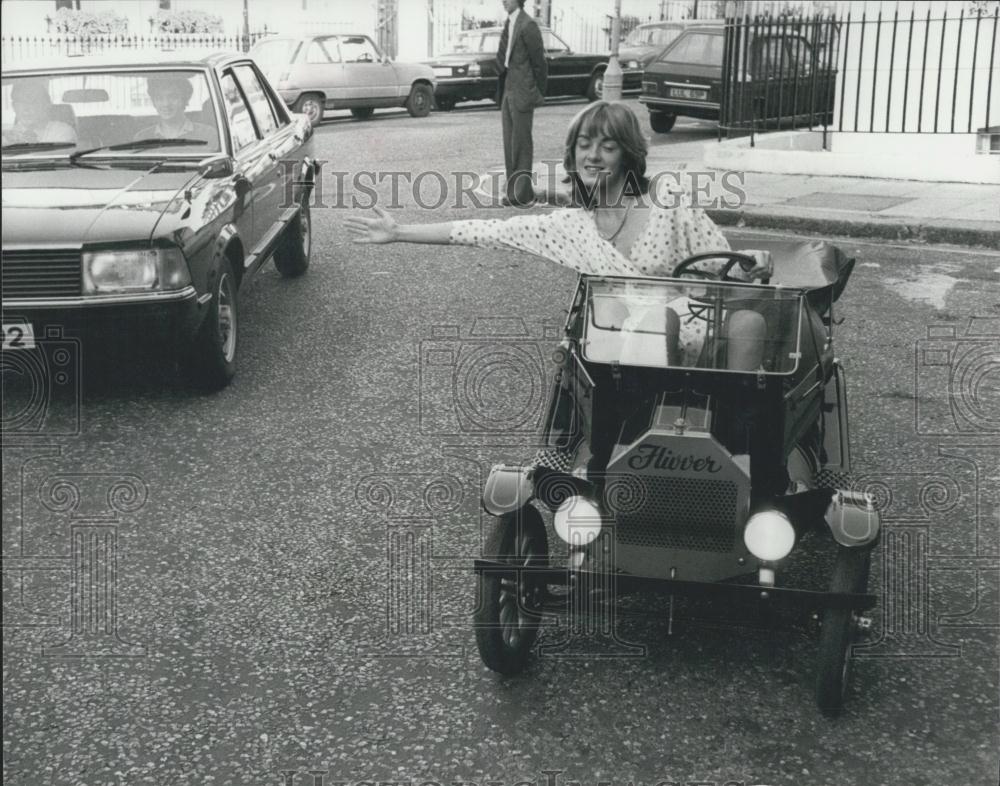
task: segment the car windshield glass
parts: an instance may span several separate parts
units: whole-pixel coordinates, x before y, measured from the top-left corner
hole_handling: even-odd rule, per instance
[[[186,144],[154,144],[157,157],[192,156],[221,151],[215,105],[207,77],[202,70],[178,69],[93,69],[70,73],[34,74],[27,76],[4,76],[0,85],[0,103],[2,110],[3,153],[47,157],[97,148],[116,150],[119,156],[135,156],[135,151],[149,148],[133,148],[126,143],[144,140],[164,141],[169,139],[202,140],[194,154]],[[7,146],[35,143],[46,145],[31,149]]]
[[[733,284],[692,279],[667,279],[659,280],[600,278],[587,281],[586,316],[583,340],[583,357],[590,362],[661,368],[680,367],[693,369],[746,373],[729,369],[727,362],[728,328],[733,315],[743,311],[739,318],[760,321],[765,325],[759,345],[760,367],[751,373],[788,374],[795,371],[800,338],[801,295],[795,291],[745,284]]]

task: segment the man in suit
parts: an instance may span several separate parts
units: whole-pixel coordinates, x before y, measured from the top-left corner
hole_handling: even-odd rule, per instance
[[[530,203],[534,197],[531,174],[533,167],[532,125],[534,108],[543,105],[548,73],[544,46],[538,25],[523,8],[525,0],[501,0],[508,15],[501,38],[497,55],[504,152],[507,183],[503,204],[522,205]]]

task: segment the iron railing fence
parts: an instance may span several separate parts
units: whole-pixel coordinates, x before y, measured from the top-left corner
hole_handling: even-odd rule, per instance
[[[1000,123],[1000,103],[993,91],[1000,86],[998,42],[1000,7],[988,13],[980,9],[970,15],[956,6],[958,14],[917,14],[913,7],[908,14],[898,12],[824,17],[747,17],[727,19],[720,110],[720,134],[734,135],[794,127],[820,128],[844,132],[891,133],[979,133]]]
[[[26,60],[63,56],[72,56],[107,53],[124,50],[135,51],[160,51],[190,49],[247,51],[258,39],[269,34],[265,31],[252,32],[249,36],[211,34],[113,35],[77,36],[65,34],[26,36],[0,36],[0,59],[4,66]]]

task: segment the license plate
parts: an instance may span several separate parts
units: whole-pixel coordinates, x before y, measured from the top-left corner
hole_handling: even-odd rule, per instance
[[[670,93],[671,97],[698,100],[707,100],[708,95],[706,90],[682,88],[670,88]]]
[[[2,323],[2,349],[31,349],[35,347],[35,344],[32,324],[20,322],[18,323]]]

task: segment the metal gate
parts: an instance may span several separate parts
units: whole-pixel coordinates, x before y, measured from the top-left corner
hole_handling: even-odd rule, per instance
[[[998,85],[1000,6],[990,13],[980,8],[967,15],[964,8],[949,18],[947,6],[928,4],[924,13],[913,3],[901,16],[898,5],[889,13],[815,17],[735,17],[726,19],[719,135],[733,136],[782,128],[804,127],[867,133],[979,133],[1000,123],[1000,103],[993,94]]]

